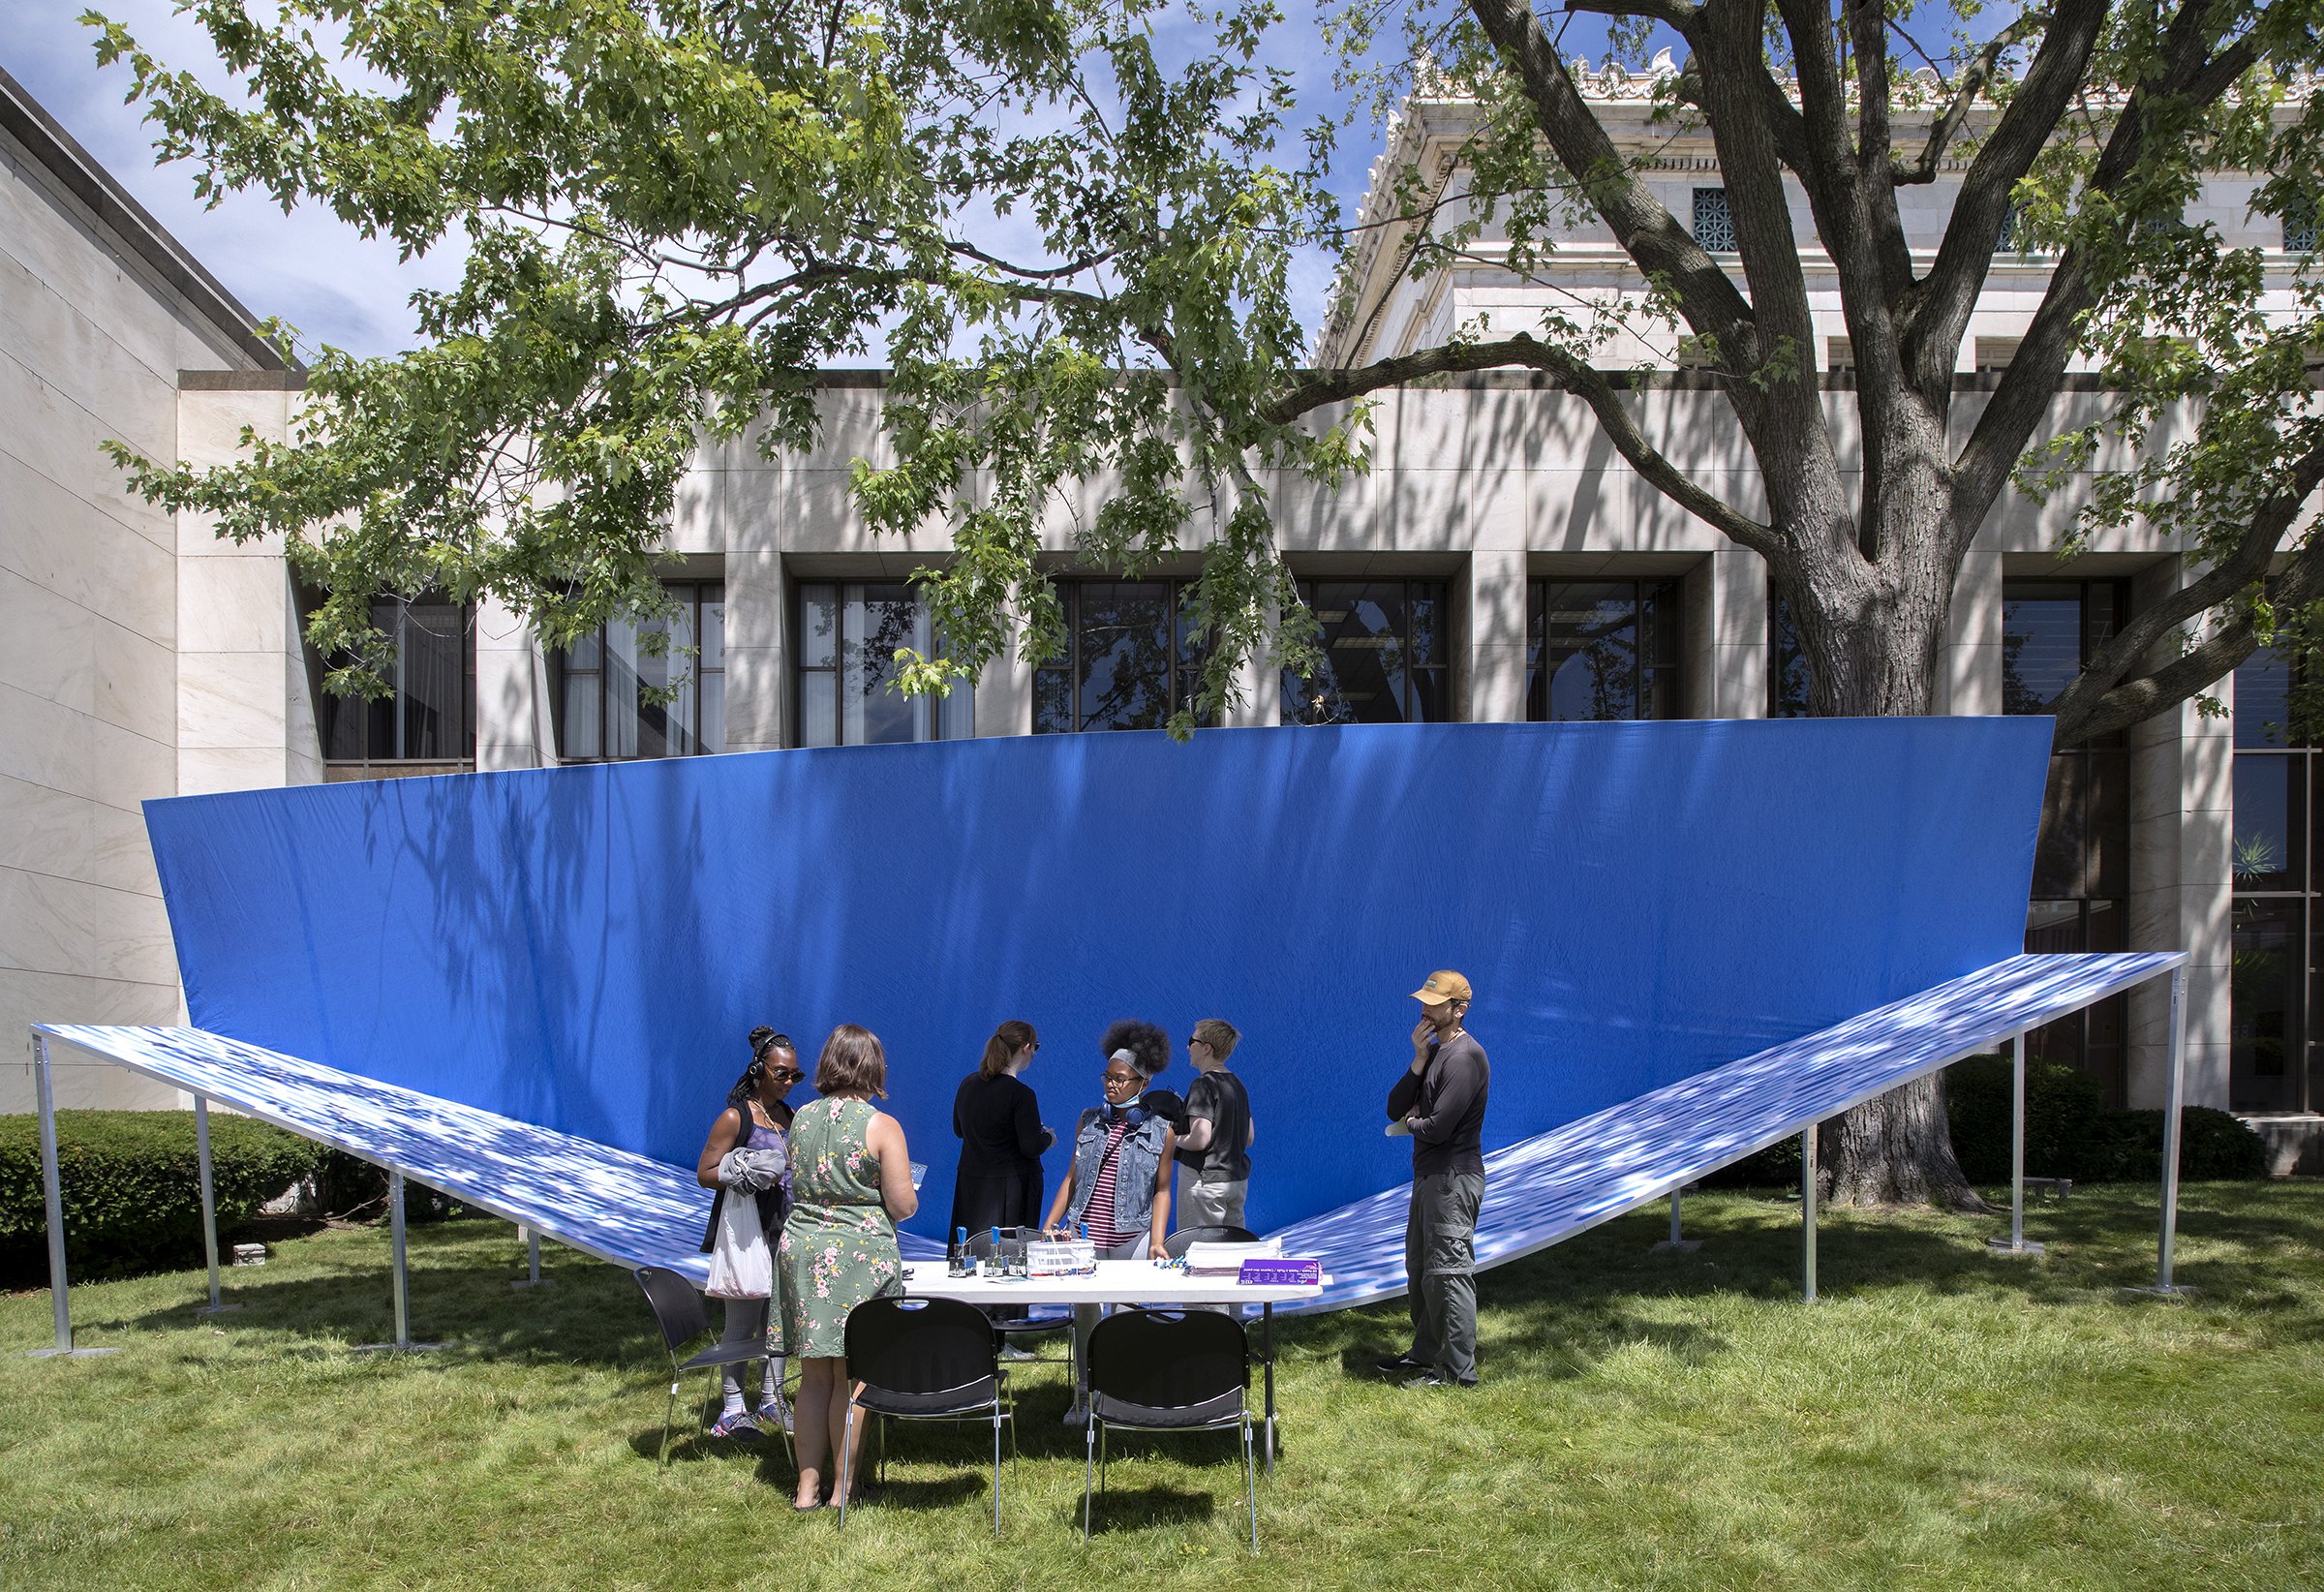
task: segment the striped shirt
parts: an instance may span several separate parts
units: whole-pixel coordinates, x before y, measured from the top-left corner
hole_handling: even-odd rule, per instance
[[[1108,1123],[1106,1148],[1083,1216],[1091,1241],[1101,1249],[1120,1244],[1136,1235],[1117,1227],[1116,1189],[1119,1148],[1131,1125],[1126,1112]]]

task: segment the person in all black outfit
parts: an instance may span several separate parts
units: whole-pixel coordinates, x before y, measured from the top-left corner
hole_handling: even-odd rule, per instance
[[[950,1225],[976,1234],[994,1227],[1030,1229],[1039,1226],[1044,1181],[1041,1157],[1055,1136],[1041,1123],[1036,1094],[1019,1076],[1040,1049],[1037,1034],[1028,1023],[1013,1020],[1002,1023],[988,1042],[978,1069],[963,1081],[956,1095],[952,1125],[962,1142]]]
[[[1414,1373],[1405,1387],[1473,1386],[1477,1383],[1474,1238],[1484,1184],[1482,1135],[1490,1083],[1486,1054],[1461,1024],[1473,996],[1470,983],[1456,971],[1434,971],[1413,997],[1422,1002],[1423,1015],[1411,1033],[1413,1058],[1388,1096],[1389,1132],[1412,1135],[1414,1174],[1406,1237],[1408,1291],[1414,1344],[1408,1352],[1380,1361],[1383,1371]]]

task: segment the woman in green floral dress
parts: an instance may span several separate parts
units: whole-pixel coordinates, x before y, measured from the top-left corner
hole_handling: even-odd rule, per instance
[[[841,1025],[823,1046],[813,1085],[822,1098],[797,1110],[789,1133],[793,1204],[778,1247],[787,1349],[802,1368],[793,1427],[800,1470],[795,1509],[821,1508],[828,1460],[841,1454],[838,1477],[856,1477],[855,1454],[841,1454],[852,1389],[846,1383],[844,1329],[849,1310],[866,1300],[902,1291],[902,1266],[894,1225],[917,1211],[902,1124],[870,1103],[886,1095],[884,1051],[875,1035],[855,1025]],[[859,1449],[864,1422],[854,1433]]]

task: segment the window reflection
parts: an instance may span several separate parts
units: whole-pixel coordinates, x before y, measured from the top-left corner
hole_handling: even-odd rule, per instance
[[[382,673],[390,693],[377,698],[321,694],[320,731],[326,762],[356,768],[398,762],[472,762],[474,754],[474,651],[471,608],[443,600],[384,597],[372,603],[372,623],[391,638],[396,656]]]
[[[1300,581],[1299,593],[1317,620],[1322,659],[1311,674],[1299,676],[1286,669],[1282,677],[1282,717],[1285,723],[1414,722],[1444,720],[1451,716],[1446,588],[1443,583],[1396,581]]]
[[[1679,599],[1677,582],[1557,580],[1529,581],[1527,651],[1527,717],[1534,720],[1608,720],[1679,717]]]
[[[1186,584],[1163,581],[1075,581],[1060,583],[1058,591],[1067,635],[1064,652],[1036,667],[1034,682],[1034,732],[1040,733],[1163,728],[1178,708],[1191,706],[1198,693],[1203,660],[1184,611]]]
[[[973,684],[962,680],[942,698],[907,696],[896,686],[902,672],[895,654],[905,648],[932,658],[943,651],[925,605],[907,582],[803,582],[798,589],[798,619],[794,650],[799,710],[798,744],[808,747],[894,744],[966,738],[973,735]]]
[[[1769,606],[1769,697],[1767,713],[1770,718],[1807,717],[1810,712],[1811,678],[1806,655],[1786,600],[1771,593]]]
[[[723,589],[720,583],[675,582],[663,587],[679,609],[674,616],[643,622],[613,620],[551,658],[560,759],[568,763],[714,753],[723,749]]]
[[[2230,858],[2233,883],[2229,1107],[2244,1113],[2311,1112],[2324,1104],[2324,1083],[2315,1035],[2318,1012],[2311,984],[2319,961],[2313,941],[2324,936],[2323,886],[2318,877],[2317,829],[2324,824],[2324,805],[2315,801],[2315,750],[2292,734],[2290,705],[2301,668],[2292,656],[2255,652],[2234,675],[2233,818]]]

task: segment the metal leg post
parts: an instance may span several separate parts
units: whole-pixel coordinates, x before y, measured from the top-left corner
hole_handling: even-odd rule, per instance
[[[443,1347],[441,1342],[413,1342],[410,1330],[408,1266],[404,1179],[401,1172],[390,1169],[388,1182],[388,1195],[391,1251],[391,1280],[394,1321],[394,1339],[392,1343],[360,1345],[359,1352],[431,1350]]]
[[[56,1135],[53,1087],[46,1036],[35,1030],[31,1037],[33,1054],[55,1340],[54,1347],[28,1352],[35,1358],[64,1357],[86,1358],[118,1352],[109,1348],[76,1348],[73,1340],[61,1191],[61,1170]]]
[[[223,1302],[221,1291],[219,1247],[214,1189],[214,1176],[206,1097],[197,1093],[194,1104],[199,1180],[208,1281],[208,1303],[197,1310],[197,1315],[213,1315],[241,1309],[241,1305]]]
[[[1271,1479],[1275,1449],[1276,1413],[1273,1348],[1272,1343],[1272,1301],[1262,1303],[1263,1352],[1265,1397],[1266,1460],[1268,1472]]]
[[[2162,1161],[2162,1200],[2156,1283],[2152,1287],[2129,1290],[2135,1293],[2168,1298],[2182,1296],[2192,1291],[2176,1284],[2173,1276],[2180,1167],[2185,1052],[2185,1002],[2186,971],[2184,965],[2172,972],[2170,1002],[2170,1043]]]
[[[2022,1256],[2041,1255],[2045,1250],[2042,1244],[2026,1240],[2024,1235],[2027,1045],[2027,1033],[2021,1030],[2013,1039],[2011,1174],[2012,1192],[2010,1239],[1989,1240],[1990,1247],[2000,1254]]]
[[[540,1236],[537,1230],[519,1224],[519,1233],[527,1244],[528,1262],[528,1276],[523,1279],[512,1280],[509,1285],[512,1289],[523,1290],[549,1285],[550,1279],[544,1279],[541,1274],[540,1252]]]
[[[1673,1189],[1670,1196],[1670,1215],[1668,1236],[1652,1246],[1655,1251],[1668,1251],[1693,1252],[1700,1248],[1702,1240],[1684,1239],[1682,1231],[1682,1189]]]
[[[1803,1299],[1805,1302],[1815,1302],[1818,1297],[1817,1202],[1818,1165],[1817,1125],[1811,1123],[1802,1134],[1803,1273]]]

